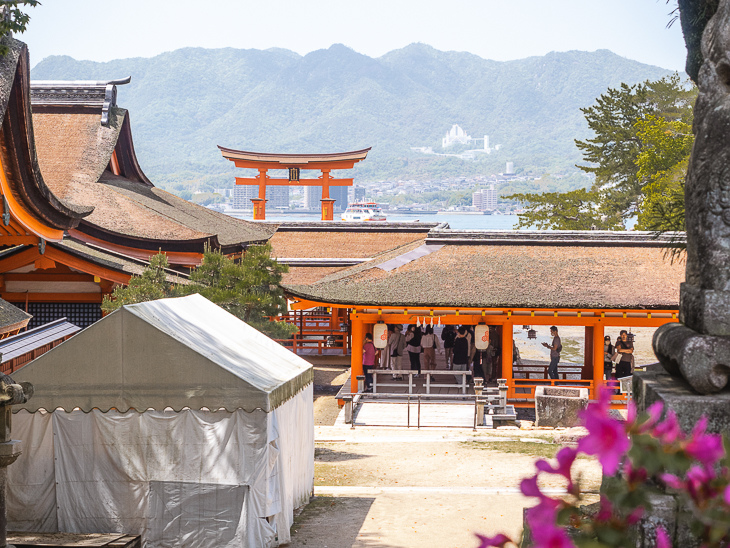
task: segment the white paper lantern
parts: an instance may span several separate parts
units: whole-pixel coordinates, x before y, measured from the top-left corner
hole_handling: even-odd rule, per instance
[[[381,349],[386,348],[388,341],[388,335],[387,324],[383,323],[376,323],[373,328],[373,342],[375,347]]]
[[[483,350],[487,348],[489,344],[489,327],[484,324],[479,324],[475,326],[475,347],[479,350]]]

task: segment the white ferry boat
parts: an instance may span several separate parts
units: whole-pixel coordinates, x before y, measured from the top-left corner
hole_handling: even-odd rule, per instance
[[[341,221],[385,221],[386,218],[378,204],[373,202],[356,202],[348,205],[348,209],[342,214]]]

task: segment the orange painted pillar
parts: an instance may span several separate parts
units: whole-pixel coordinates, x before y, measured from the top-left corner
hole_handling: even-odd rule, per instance
[[[364,374],[362,361],[363,355],[364,325],[362,320],[356,319],[352,319],[352,340],[351,363],[351,392],[356,393],[358,388],[357,383],[357,376]]]
[[[502,361],[502,378],[506,379],[508,388],[508,398],[510,394],[514,394],[513,375],[513,325],[511,322],[503,325],[502,328]]]
[[[605,385],[605,382],[603,377],[604,357],[604,324],[599,324],[592,328],[593,330],[593,380],[594,392],[593,397],[597,398],[601,387]]]
[[[321,220],[325,221],[328,220],[333,220],[333,205],[335,200],[330,198],[329,191],[330,170],[322,170],[322,187],[321,210]]]
[[[333,205],[336,199],[321,199],[321,220],[326,221],[332,221],[334,218],[333,209]]]
[[[265,220],[266,189],[267,169],[259,168],[259,176],[257,177],[259,181],[259,187],[258,198],[251,199],[254,210],[254,220]]]

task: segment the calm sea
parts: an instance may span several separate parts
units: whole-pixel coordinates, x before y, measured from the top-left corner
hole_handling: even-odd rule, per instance
[[[421,215],[391,215],[386,213],[388,221],[397,222],[421,222],[448,223],[451,229],[474,230],[497,229],[509,230],[515,228],[518,221],[518,216],[514,215],[455,215],[443,214]],[[316,221],[321,218],[318,214],[293,214],[279,215],[267,213],[267,221],[289,222],[296,221]],[[252,220],[252,214],[233,214],[234,217],[248,220]]]

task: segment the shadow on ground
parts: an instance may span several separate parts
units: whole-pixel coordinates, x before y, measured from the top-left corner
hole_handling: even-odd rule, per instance
[[[371,455],[346,452],[347,451],[340,451],[324,447],[315,447],[315,460],[322,462],[339,462],[365,458],[367,458]]]
[[[395,548],[391,544],[387,545],[378,540],[368,537],[375,536],[370,534],[359,534],[375,499],[366,497],[333,497],[319,496],[313,498],[300,515],[295,518],[291,531],[291,542],[288,546],[292,548],[312,547],[321,548],[350,548],[354,545],[370,548]]]

